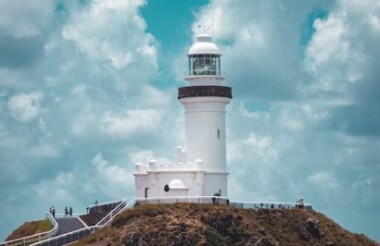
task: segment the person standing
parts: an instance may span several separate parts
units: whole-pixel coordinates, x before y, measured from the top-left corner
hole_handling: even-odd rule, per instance
[[[70,217],[72,217],[73,213],[73,210],[71,206],[70,205],[69,212]]]
[[[64,210],[64,217],[66,218],[68,215],[68,210],[67,205]]]
[[[56,207],[52,206],[52,213],[54,219],[55,217],[55,208]]]

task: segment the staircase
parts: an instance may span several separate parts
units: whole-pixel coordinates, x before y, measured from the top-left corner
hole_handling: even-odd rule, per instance
[[[136,202],[136,198],[132,200],[127,203],[127,199],[124,199],[115,207],[101,220],[94,226],[85,227],[78,218],[61,218],[57,219],[59,229],[57,234],[53,237],[46,240],[40,241],[30,245],[33,246],[57,246],[69,244],[80,239],[101,228],[108,224],[116,215],[129,208],[133,208]],[[105,205],[99,205],[100,207]]]

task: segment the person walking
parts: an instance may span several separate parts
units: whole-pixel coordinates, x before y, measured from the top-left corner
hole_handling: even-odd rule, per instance
[[[70,217],[72,217],[73,213],[73,210],[71,206],[70,205],[69,212]]]
[[[64,210],[64,217],[65,219],[68,215],[68,210],[67,205]]]
[[[52,206],[52,213],[54,219],[55,217],[55,211],[56,211],[54,206]]]

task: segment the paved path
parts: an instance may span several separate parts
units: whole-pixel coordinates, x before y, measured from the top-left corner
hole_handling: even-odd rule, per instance
[[[56,236],[60,235],[73,231],[83,228],[84,226],[77,218],[71,217],[73,218],[57,218],[56,221],[57,221],[59,225],[59,229],[57,234],[56,235]]]

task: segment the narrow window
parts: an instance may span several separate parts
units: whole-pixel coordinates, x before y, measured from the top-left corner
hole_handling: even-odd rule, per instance
[[[218,129],[217,132],[217,139],[220,139],[220,129]]]

